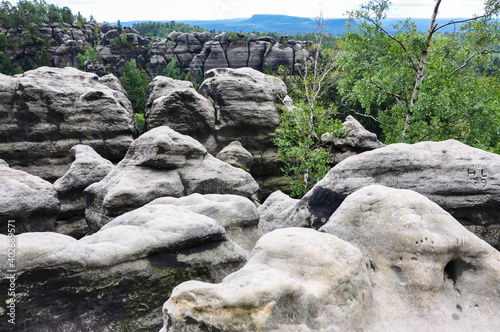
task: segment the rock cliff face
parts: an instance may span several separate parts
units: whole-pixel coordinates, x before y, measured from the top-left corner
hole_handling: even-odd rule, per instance
[[[259,240],[248,261],[242,269],[228,276],[218,285],[195,281],[185,282],[174,289],[170,298],[163,306],[165,321],[161,332],[208,331],[420,331],[474,330],[483,331],[495,330],[500,322],[497,312],[500,301],[500,290],[496,286],[500,280],[500,253],[468,231],[448,213],[427,198],[415,192],[379,186],[368,186],[350,195],[319,231],[301,228],[285,228],[268,233]]]
[[[96,73],[101,77],[110,71],[120,77],[124,63],[134,58],[139,67],[146,70],[154,76],[165,70],[168,63],[174,58],[182,73],[191,73],[194,78],[199,72],[203,73],[215,68],[235,68],[248,67],[261,71],[268,69],[277,70],[279,66],[285,66],[290,74],[296,73],[308,58],[311,45],[298,41],[283,38],[278,41],[270,37],[257,38],[251,34],[232,40],[225,32],[214,36],[208,31],[194,34],[173,32],[165,39],[153,40],[140,36],[139,32],[129,27],[124,27],[121,34],[117,31],[117,26],[98,23],[85,24],[82,28],[75,25],[52,23],[39,27],[51,64],[57,68],[81,66],[77,56],[85,52],[86,44],[96,48],[101,56],[83,64],[85,71]],[[35,66],[36,54],[41,52],[41,47],[30,45],[23,47],[12,47],[5,52],[15,67]],[[23,45],[23,26],[16,30],[0,31],[5,32],[12,45]]]
[[[90,146],[105,158],[116,162],[123,158],[136,133],[136,126],[131,105],[117,79],[107,75],[100,80],[96,74],[86,73],[68,67],[63,69],[43,67],[14,77],[0,75],[0,115],[2,122],[0,129],[0,157],[9,163],[12,167],[41,177],[52,182],[65,174],[71,163],[69,152],[75,144],[85,144]]]
[[[499,202],[500,204],[499,178],[496,172],[500,163],[500,156],[479,149],[473,148],[454,140],[439,142],[423,142],[411,145],[405,144],[394,144],[348,158],[336,166],[319,182],[288,213],[274,220],[275,227],[306,226],[318,228],[327,221],[346,196],[363,187],[373,184],[379,184],[397,188],[414,190],[428,197],[449,212],[458,220],[476,234],[495,247],[500,248],[499,224],[500,218]],[[330,205],[324,205],[328,201]]]
[[[270,68],[277,70],[279,66],[284,66],[290,74],[297,73],[297,71],[310,56],[305,43],[298,41],[282,39],[278,42],[272,38],[257,38],[252,34],[232,41],[226,32],[213,36],[209,32],[192,34],[182,33],[171,33],[167,39],[161,39],[153,42],[151,61],[149,65],[149,71],[157,74],[159,68],[165,69],[168,63],[174,58],[183,72],[189,71],[195,77],[199,70],[203,73],[216,68],[236,68],[249,67],[261,71]]]

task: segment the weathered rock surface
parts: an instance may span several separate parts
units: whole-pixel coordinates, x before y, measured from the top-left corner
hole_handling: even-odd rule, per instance
[[[277,228],[275,222],[281,220],[289,214],[291,210],[294,206],[300,199],[294,199],[280,191],[277,191],[272,193],[258,209],[259,214],[260,218],[259,224],[259,228],[262,232],[267,233]]]
[[[288,228],[269,233],[259,240],[246,265],[240,270],[228,276],[219,284],[210,284],[194,281],[185,282],[174,289],[171,297],[163,307],[165,322],[162,332],[201,331],[351,331],[362,330],[377,318],[373,315],[371,286],[363,257],[358,249],[334,236],[308,229]]]
[[[364,152],[372,150],[386,146],[377,139],[377,135],[366,130],[356,119],[349,115],[343,123],[345,130],[345,135],[339,138],[332,136],[331,133],[325,133],[321,138],[321,142],[331,142],[332,163],[336,164],[351,156]]]
[[[95,74],[85,73],[69,67],[63,69],[42,67],[14,77],[0,75],[0,116],[3,120],[0,126],[0,158],[4,159],[14,168],[22,170],[50,181],[54,181],[65,174],[71,163],[68,152],[75,144],[85,144],[91,146],[102,156],[112,161],[119,161],[125,154],[136,132],[136,126],[131,105],[123,91],[110,88],[112,79],[106,78],[106,84],[101,84]]]
[[[471,147],[454,140],[440,142],[423,142],[411,145],[405,144],[394,144],[348,158],[334,167],[325,177],[313,187],[285,218],[276,221],[277,227],[298,226],[306,226],[318,228],[330,217],[346,196],[363,187],[374,183],[396,188],[413,190],[426,196],[449,212],[460,222],[496,248],[500,248],[500,179],[496,171],[500,162],[500,156]]]
[[[446,331],[450,330],[469,331],[494,331],[500,322],[497,311],[500,305],[500,291],[497,286],[500,278],[500,253],[468,231],[439,206],[420,194],[412,191],[394,189],[376,185],[364,188],[350,195],[320,230],[335,235],[359,248],[365,257],[373,289],[374,306],[377,310],[377,318],[382,324],[381,331]]]
[[[149,86],[148,100],[146,104],[146,108],[145,117],[147,130],[161,126],[168,126],[179,133],[191,136],[203,144],[211,154],[216,151],[216,144],[214,136],[215,120],[215,110],[212,104],[195,90],[191,82],[176,80],[162,76],[157,76]]]
[[[158,331],[162,326],[161,306],[168,298],[173,287],[185,280],[193,279],[219,283],[224,276],[240,267],[246,260],[246,252],[229,240],[222,226],[211,218],[169,205],[151,205],[131,212],[116,219],[99,232],[79,240],[65,235],[53,233],[27,233],[17,236],[16,277],[16,325],[12,331],[43,332],[63,331],[68,332],[95,331]],[[7,291],[0,295],[0,311],[7,312]],[[7,252],[7,236],[0,235],[0,250]],[[0,267],[4,272],[8,267],[7,255],[1,255]],[[7,290],[10,282],[4,273],[0,286]]]
[[[201,144],[189,136],[182,135],[167,127],[159,127],[149,131],[141,136],[132,143],[126,157],[103,180],[88,187],[85,191],[87,199],[86,219],[91,232],[95,232],[113,218],[150,202],[157,198],[165,196],[178,197],[189,195],[194,193],[207,194],[234,194],[250,198],[258,195],[259,187],[255,181],[247,172],[233,167],[211,156]]]
[[[216,111],[216,128],[215,135],[219,151],[232,142],[237,140],[254,156],[254,163],[250,172],[260,184],[277,177],[281,178],[278,162],[278,152],[269,138],[269,133],[273,132],[279,124],[280,111],[282,103],[280,98],[287,94],[286,87],[280,79],[270,76],[249,68],[231,69],[214,69],[206,74],[206,79],[198,91],[212,101]],[[261,187],[264,192],[273,192],[276,188]]]
[[[56,230],[56,220],[60,204],[57,193],[52,184],[36,176],[17,170],[10,168],[4,160],[0,159],[0,234],[8,234],[9,229],[17,235],[25,232],[46,231]],[[2,257],[7,257],[7,255],[2,255]]]
[[[244,148],[239,141],[233,141],[229,145],[225,147],[217,154],[216,158],[221,160],[233,166],[249,171],[251,169],[254,159],[251,153]]]
[[[168,205],[179,206],[190,211],[207,216],[215,220],[224,227],[231,240],[249,252],[253,249],[258,239],[262,236],[262,232],[258,229],[259,215],[255,204],[245,197],[233,195],[225,195],[209,194],[205,195],[197,194],[193,194],[188,196],[178,198],[170,197],[164,197],[156,199],[147,205]]]
[[[76,238],[80,238],[86,235],[88,231],[88,227],[85,220],[85,215],[86,201],[84,193],[84,189],[90,185],[103,179],[114,167],[111,162],[103,158],[98,154],[90,146],[84,145],[76,145],[70,149],[70,156],[73,161],[70,168],[63,177],[59,178],[54,184],[54,188],[57,190],[59,199],[61,203],[56,231],[58,233],[69,235]]]
[[[500,322],[497,312],[500,304],[500,290],[496,286],[500,280],[500,253],[466,229],[448,213],[424,196],[415,192],[379,186],[368,186],[350,195],[319,231],[301,228],[285,228],[268,233],[259,240],[246,265],[240,270],[229,275],[219,284],[190,281],[181,284],[174,289],[170,298],[163,306],[165,321],[161,332],[178,331],[380,331],[488,331],[495,330]]]

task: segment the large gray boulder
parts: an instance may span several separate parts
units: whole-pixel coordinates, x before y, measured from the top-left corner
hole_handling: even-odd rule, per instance
[[[199,90],[200,94],[206,96],[214,105],[216,112],[216,130],[215,135],[219,151],[233,141],[238,141],[254,156],[254,163],[250,172],[261,184],[273,178],[281,177],[279,169],[277,150],[269,138],[269,134],[273,132],[279,124],[282,105],[282,99],[287,93],[285,84],[278,78],[264,74],[250,68],[231,69],[226,68],[212,70],[206,73],[206,78]],[[277,188],[263,188],[263,192],[272,192]]]
[[[319,231],[297,228],[280,229],[266,234],[259,240],[246,265],[240,270],[229,275],[219,285],[190,280],[177,286],[163,308],[165,320],[162,332],[207,331],[381,331],[494,331],[500,323],[497,313],[500,302],[500,253],[466,229],[448,213],[424,196],[412,191],[370,185],[350,195]]]
[[[46,231],[54,231],[56,228],[56,221],[60,204],[57,193],[52,184],[36,176],[17,170],[10,168],[6,162],[0,158],[0,234],[8,234],[9,229],[14,230],[14,234],[20,234],[25,232]]]
[[[222,149],[215,157],[235,167],[238,167],[245,170],[250,171],[253,164],[254,159],[251,153],[243,147],[239,141],[234,141],[227,146]]]
[[[180,197],[195,193],[206,194],[234,194],[256,199],[259,192],[259,186],[247,172],[229,165],[208,154],[206,149],[199,142],[188,136],[182,135],[167,127],[158,127],[142,135],[132,143],[126,156],[103,180],[88,187],[85,191],[87,199],[86,219],[91,232],[95,232],[112,219],[135,208],[143,206],[157,198],[165,196]]]
[[[381,331],[447,331],[451,330],[468,331],[494,331],[500,323],[497,309],[500,305],[500,291],[497,286],[500,281],[500,253],[478,237],[468,231],[449,214],[427,198],[415,192],[374,185],[366,187],[350,195],[320,230],[335,235],[360,249],[364,256],[373,288],[374,306],[377,310],[376,318],[382,323]]]
[[[275,221],[279,221],[288,216],[291,210],[300,199],[294,199],[280,191],[276,191],[271,194],[258,209],[259,214],[260,218],[259,224],[259,228],[263,233],[267,233],[278,228]]]
[[[145,114],[147,130],[161,126],[168,126],[172,129],[182,134],[191,136],[203,144],[211,153],[215,153],[216,149],[216,144],[214,136],[215,120],[215,110],[212,104],[195,90],[191,82],[176,80],[162,76],[157,76],[149,86],[149,91]]]
[[[371,285],[363,257],[358,249],[334,236],[308,229],[288,228],[269,233],[259,240],[246,265],[238,271],[228,276],[219,284],[212,284],[196,281],[189,281],[181,284],[174,289],[170,298],[163,307],[165,322],[161,332],[208,331],[354,331],[367,330],[376,319],[374,315]]]
[[[105,84],[101,84],[95,74],[85,73],[69,67],[63,69],[43,67],[13,77],[0,75],[0,116],[3,120],[0,126],[0,158],[4,159],[13,167],[53,182],[65,174],[72,162],[67,152],[76,144],[85,144],[90,146],[106,159],[117,161],[123,158],[136,132],[136,126],[131,104],[122,90],[116,90]]]
[[[220,282],[223,277],[239,268],[246,260],[247,254],[229,239],[223,227],[211,218],[171,205],[151,205],[131,212],[116,219],[99,232],[79,240],[65,235],[53,233],[27,233],[18,235],[16,245],[16,324],[14,331],[39,332],[63,331],[68,332],[95,331],[158,331],[162,324],[161,306],[168,298],[173,288],[183,281],[192,279],[210,282]],[[7,291],[0,294],[0,310],[5,318],[8,311]],[[0,235],[0,250],[7,253],[8,247],[7,236]],[[9,263],[5,254],[0,256],[0,268],[6,272]],[[7,290],[10,283],[7,274],[3,274],[0,285]]]
[[[234,195],[227,195],[209,194],[205,195],[197,194],[193,194],[188,196],[178,198],[170,197],[164,197],[156,199],[147,205],[168,205],[179,206],[190,211],[207,216],[215,220],[224,227],[231,240],[249,252],[253,249],[258,239],[262,236],[262,232],[258,229],[259,219],[259,214],[254,203],[245,197]]]
[[[63,177],[59,178],[54,184],[54,188],[57,190],[59,199],[61,203],[56,231],[58,233],[69,235],[76,238],[80,238],[86,235],[88,231],[88,227],[85,220],[86,198],[85,200],[84,189],[90,185],[103,179],[115,167],[111,162],[103,158],[89,146],[85,145],[76,145],[70,149],[70,156],[73,161],[70,168]]]
[[[471,147],[454,140],[448,140],[441,142],[423,142],[411,145],[407,144],[394,144],[350,157],[337,165],[298,202],[289,214],[280,220],[276,220],[277,227],[302,226],[319,228],[324,224],[346,196],[363,187],[374,184],[378,184],[396,188],[413,190],[426,196],[450,213],[464,225],[496,248],[500,248],[500,179],[496,171],[500,164],[500,156],[495,154]]]

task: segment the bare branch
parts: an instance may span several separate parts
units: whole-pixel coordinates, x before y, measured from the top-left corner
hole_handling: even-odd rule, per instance
[[[470,56],[461,66],[455,69],[452,73],[453,74],[454,74],[467,66],[470,61],[475,57],[479,55],[484,55],[492,53],[492,51],[481,51],[476,53],[475,53]]]
[[[458,24],[463,23],[464,23],[477,20],[485,17],[489,15],[486,14],[484,15],[468,19],[457,21],[450,21],[450,22],[436,28],[435,31],[436,32],[441,29],[450,25]]]
[[[406,102],[407,102],[407,99],[400,95],[385,91],[386,93],[395,98],[399,100],[400,99]],[[374,81],[373,81],[371,77],[370,78],[370,82],[374,84],[379,90],[384,91],[384,88],[379,85]]]

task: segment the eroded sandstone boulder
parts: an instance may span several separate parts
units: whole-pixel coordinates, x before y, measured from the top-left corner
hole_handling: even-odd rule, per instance
[[[216,149],[216,144],[214,136],[215,124],[215,110],[212,104],[195,90],[191,82],[176,80],[162,76],[157,76],[149,86],[148,100],[146,104],[146,108],[145,117],[147,130],[161,126],[168,126],[179,133],[191,136],[202,143],[211,153],[215,153]]]
[[[290,211],[299,200],[292,198],[280,191],[276,191],[271,194],[258,209],[259,214],[260,218],[259,224],[259,228],[262,232],[267,233],[277,228],[276,222],[281,220],[290,213]]]
[[[85,73],[69,67],[63,69],[43,67],[14,77],[2,75],[0,81],[0,116],[3,120],[0,126],[0,158],[4,159],[13,167],[41,177],[50,181],[54,181],[64,175],[72,162],[67,152],[76,144],[85,144],[90,146],[106,159],[117,161],[123,158],[136,132],[136,126],[131,105],[123,91],[110,88],[110,84],[101,84],[95,74]]]
[[[225,195],[209,194],[205,195],[197,194],[193,194],[188,196],[178,198],[170,197],[164,197],[156,199],[147,205],[168,205],[179,206],[190,211],[207,216],[215,220],[223,226],[231,239],[233,241],[244,249],[249,252],[253,249],[258,239],[262,236],[262,232],[258,229],[259,219],[259,214],[254,203],[245,197],[233,195]]]
[[[496,171],[500,164],[500,156],[495,154],[471,147],[454,140],[440,142],[424,142],[413,144],[395,144],[353,156],[336,165],[326,176],[311,189],[286,217],[276,221],[277,227],[304,226],[319,228],[324,224],[346,196],[363,187],[373,184],[378,184],[396,188],[413,190],[426,196],[450,213],[465,226],[494,246],[500,249],[500,179]]]
[[[7,234],[10,228],[16,235],[26,232],[51,231],[56,230],[56,221],[60,204],[57,193],[52,184],[38,177],[19,170],[12,169],[4,160],[0,159],[0,234]]]
[[[167,127],[158,127],[142,135],[132,143],[126,156],[103,180],[88,187],[85,191],[87,199],[86,219],[89,226],[90,232],[95,232],[112,219],[135,208],[141,207],[157,198],[165,196],[178,197],[189,195],[194,193],[207,194],[234,194],[255,199],[259,192],[259,187],[250,174],[223,162],[210,155],[202,144],[188,136],[180,134]]]
[[[152,205],[131,212],[116,219],[99,232],[79,240],[65,235],[53,233],[25,233],[17,236],[16,277],[16,325],[14,331],[41,332],[63,331],[68,332],[93,331],[158,331],[162,326],[161,304],[167,300],[172,289],[180,282],[193,279],[219,283],[224,276],[240,267],[246,260],[246,253],[228,238],[223,227],[211,218],[171,205]],[[7,313],[7,291],[0,295],[0,312]],[[7,252],[7,236],[0,235],[0,250]],[[1,255],[0,267],[4,272],[8,267],[7,255]],[[10,281],[3,274],[0,284],[8,290]]]
[[[61,203],[56,231],[58,233],[69,235],[76,238],[80,238],[86,235],[88,231],[88,227],[85,220],[85,215],[86,201],[84,193],[84,189],[90,185],[103,179],[114,167],[111,162],[103,158],[89,146],[85,145],[76,145],[70,149],[70,156],[73,161],[70,168],[63,177],[59,178],[54,184],[54,188],[57,190],[59,199]]]
[[[238,167],[247,171],[250,171],[253,163],[254,159],[251,153],[243,147],[239,141],[233,141],[229,145],[225,147],[217,154],[216,158],[217,158],[235,167]]]
[[[358,249],[334,236],[308,229],[288,228],[269,233],[259,240],[246,265],[238,271],[228,276],[219,284],[211,284],[195,281],[185,282],[174,289],[170,298],[163,307],[165,322],[161,332],[204,331],[346,331],[365,330],[376,318],[373,314],[372,289],[363,257]]]
[[[374,185],[363,188],[348,197],[320,230],[335,235],[360,249],[365,258],[373,288],[373,297],[378,319],[383,324],[381,331],[446,331],[450,330],[469,331],[493,331],[500,323],[500,319],[496,313],[500,303],[500,291],[497,286],[500,279],[500,253],[466,229],[449,214],[427,198],[415,192]]]

